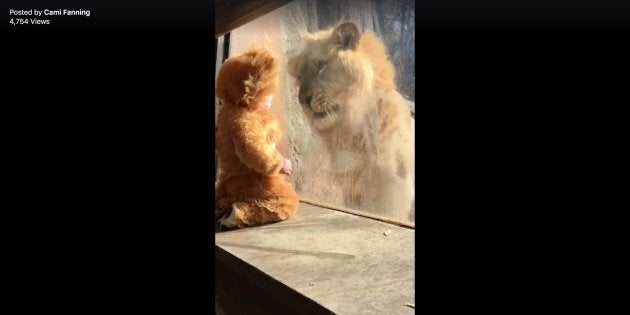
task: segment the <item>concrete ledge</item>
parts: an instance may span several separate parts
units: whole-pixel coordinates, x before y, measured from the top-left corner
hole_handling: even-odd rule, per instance
[[[271,303],[267,308],[288,310],[305,314],[333,313],[338,314],[414,314],[414,309],[409,304],[414,305],[415,290],[414,249],[414,230],[366,218],[302,203],[295,217],[280,223],[216,234],[217,274],[217,294],[236,276],[248,282],[246,290],[251,291],[245,296],[260,295],[271,295],[261,300]],[[219,283],[220,278],[226,283]]]

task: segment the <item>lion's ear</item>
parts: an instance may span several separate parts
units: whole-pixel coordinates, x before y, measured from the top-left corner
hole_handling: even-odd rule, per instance
[[[349,49],[355,49],[358,43],[361,34],[358,28],[355,24],[350,22],[346,22],[338,26],[335,30],[333,34],[333,39],[342,47],[340,48],[346,50]]]
[[[288,59],[287,66],[287,70],[290,75],[296,77],[298,76],[298,57],[300,56],[293,56]]]

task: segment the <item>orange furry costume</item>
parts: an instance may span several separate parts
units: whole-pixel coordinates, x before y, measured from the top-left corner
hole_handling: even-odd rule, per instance
[[[219,158],[220,172],[216,189],[216,202],[215,219],[219,220],[220,226],[233,227],[243,227],[281,221],[290,217],[297,211],[299,199],[292,185],[284,180],[280,172],[290,175],[290,162],[276,150],[276,143],[282,137],[278,122],[268,108],[270,104],[270,97],[278,85],[280,66],[279,62],[268,49],[254,47],[240,54],[230,58],[223,64],[217,78],[216,94],[222,103],[217,122],[216,141]]]

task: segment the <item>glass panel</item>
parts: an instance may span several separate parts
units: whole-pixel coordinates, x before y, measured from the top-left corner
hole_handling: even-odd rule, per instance
[[[254,43],[266,46],[276,53],[279,58],[283,59],[280,29],[282,10],[276,10],[259,18],[236,29],[230,33],[230,56],[243,52]],[[288,157],[287,136],[285,106],[285,99],[282,87],[281,88],[273,96],[273,104],[271,109],[279,123],[281,128],[284,132],[284,136],[277,145],[277,149],[283,156]],[[281,86],[286,86],[284,74],[281,78]],[[286,62],[282,59],[281,64]]]
[[[274,97],[273,110],[285,131],[284,141],[278,144],[278,150],[293,161],[293,173],[288,179],[292,181],[301,199],[355,210],[412,225],[415,221],[414,187],[415,183],[414,121],[415,81],[415,5],[413,1],[389,1],[383,0],[359,1],[297,0],[231,32],[231,55],[241,52],[253,43],[266,44],[282,56],[284,68],[279,92]],[[329,29],[331,33],[314,35],[320,39],[308,45],[301,34]],[[378,42],[382,42],[389,54],[390,63],[386,61],[385,53],[378,53]],[[366,33],[373,31],[376,35],[375,43],[371,44]],[[354,23],[334,30],[340,20]],[[389,63],[396,73],[387,71]]]

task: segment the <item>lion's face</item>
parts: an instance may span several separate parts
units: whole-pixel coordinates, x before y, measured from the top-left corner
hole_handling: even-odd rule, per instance
[[[349,114],[348,100],[355,92],[360,91],[366,80],[371,75],[364,73],[370,70],[355,50],[360,36],[358,29],[353,23],[345,23],[331,31],[325,31],[314,34],[310,34],[305,37],[306,44],[304,50],[298,55],[290,59],[288,63],[289,74],[296,79],[299,89],[299,101],[304,106],[305,112],[312,120],[315,127],[320,130],[325,130],[334,126]]]

